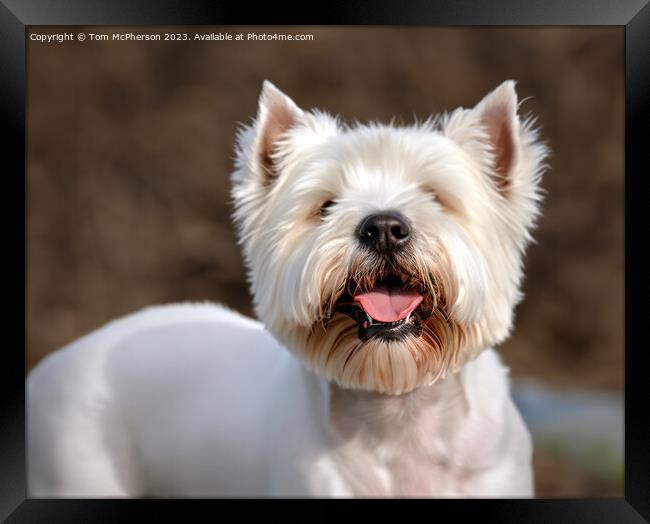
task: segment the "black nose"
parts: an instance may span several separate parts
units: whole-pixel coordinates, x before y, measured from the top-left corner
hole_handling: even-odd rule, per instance
[[[411,231],[409,224],[406,218],[397,213],[392,212],[383,214],[376,214],[366,217],[360,224],[357,231],[358,238],[362,245],[384,254],[389,254],[399,250],[407,243],[410,237]]]

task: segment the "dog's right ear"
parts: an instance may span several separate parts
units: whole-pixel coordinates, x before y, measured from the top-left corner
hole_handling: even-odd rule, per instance
[[[254,126],[253,157],[254,166],[265,184],[271,183],[279,174],[277,162],[277,156],[282,139],[287,131],[293,127],[304,116],[304,112],[286,95],[269,81],[265,80],[260,94],[258,111]]]

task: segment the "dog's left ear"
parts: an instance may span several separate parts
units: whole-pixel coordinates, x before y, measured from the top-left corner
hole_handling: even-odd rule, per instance
[[[254,159],[263,183],[270,183],[278,176],[279,172],[275,156],[278,152],[278,145],[286,132],[292,127],[303,117],[304,113],[292,100],[269,81],[265,80],[260,94],[258,111],[255,123],[255,140],[253,146]]]
[[[520,121],[517,112],[517,95],[515,89],[515,84],[514,80],[507,80],[487,95],[476,105],[472,111],[473,116],[486,132],[488,145],[492,155],[492,169],[496,183],[501,191],[506,192],[512,180],[514,171],[520,158],[521,150]]]

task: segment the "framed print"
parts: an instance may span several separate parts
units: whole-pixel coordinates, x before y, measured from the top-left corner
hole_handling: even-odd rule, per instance
[[[550,3],[538,7],[505,1],[488,7],[480,2],[349,3],[324,9],[320,20],[298,7],[286,20],[272,9],[253,10],[227,3],[142,3],[126,6],[80,2],[47,4],[2,2],[2,87],[6,134],[7,221],[25,218],[22,246],[5,257],[11,273],[25,275],[23,323],[8,306],[6,326],[23,334],[24,353],[7,344],[2,417],[2,515],[11,521],[114,519],[129,512],[212,503],[228,498],[299,499],[372,499],[370,503],[422,505],[422,509],[506,521],[572,520],[642,522],[650,517],[648,442],[640,298],[645,260],[638,242],[647,120],[647,47],[650,11],[645,1]],[[241,347],[282,348],[286,369]],[[214,355],[219,343],[233,350],[222,363]]]

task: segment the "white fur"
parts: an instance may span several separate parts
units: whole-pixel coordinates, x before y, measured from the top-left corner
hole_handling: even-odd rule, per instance
[[[546,152],[529,122],[519,122],[514,82],[506,82],[471,110],[459,109],[438,119],[402,128],[376,124],[347,127],[324,112],[305,112],[267,81],[262,92],[257,119],[238,136],[236,168],[232,176],[236,226],[245,257],[255,308],[262,324],[215,305],[174,305],[148,309],[111,323],[47,357],[28,377],[28,482],[31,496],[437,496],[508,497],[533,496],[530,436],[510,398],[507,373],[491,346],[504,340],[512,328],[513,308],[521,298],[522,256],[538,213],[540,177]],[[410,221],[414,232],[408,254],[399,259],[429,293],[435,311],[423,324],[429,337],[410,335],[399,341],[359,341],[353,320],[332,308],[350,278],[369,279],[383,261],[359,248],[354,229],[368,214],[396,209]],[[318,212],[327,199],[335,203],[325,215]]]

